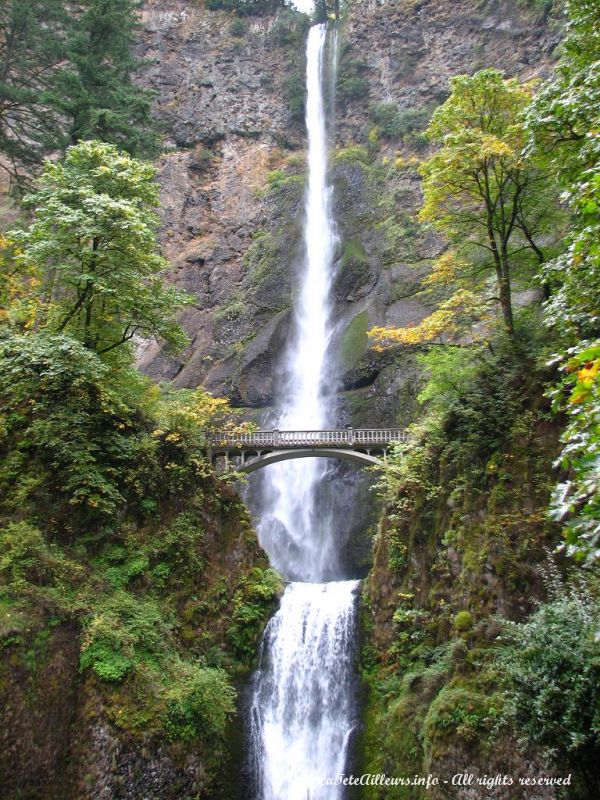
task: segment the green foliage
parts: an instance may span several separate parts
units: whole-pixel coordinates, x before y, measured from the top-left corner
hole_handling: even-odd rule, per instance
[[[124,345],[128,347],[134,336],[157,337],[173,347],[181,347],[186,339],[175,319],[176,312],[187,302],[187,297],[165,282],[164,273],[169,264],[157,253],[156,232],[158,221],[154,209],[158,201],[158,187],[154,181],[156,169],[119,152],[114,146],[95,142],[83,142],[69,150],[63,163],[46,163],[38,191],[26,198],[26,204],[34,209],[34,220],[28,229],[11,233],[21,249],[16,258],[19,265],[33,265],[43,275],[48,275],[47,286],[43,287],[47,307],[41,323],[55,333],[70,333],[91,350],[104,354]]]
[[[456,736],[471,744],[491,729],[500,716],[494,699],[453,682],[443,687],[430,706],[423,724],[424,743],[426,750],[434,749],[443,740]]]
[[[462,610],[455,615],[453,622],[455,630],[459,632],[463,632],[467,631],[471,629],[473,624],[473,618],[471,613],[466,610]]]
[[[336,164],[351,163],[359,163],[368,166],[372,163],[373,159],[368,150],[364,147],[360,145],[350,145],[350,146],[337,150],[334,156],[334,161]]]
[[[169,632],[170,626],[163,616],[160,608],[154,599],[142,600],[123,590],[119,590],[95,604],[94,613],[86,623],[81,649],[80,665],[82,670],[90,668],[103,680],[121,682],[136,663],[147,660],[156,662],[157,657],[165,650],[165,639]]]
[[[0,594],[6,593],[13,599],[36,595],[37,587],[51,587],[63,592],[82,580],[82,570],[80,566],[66,557],[59,547],[46,541],[41,531],[24,521],[11,523],[0,531],[0,576],[3,585]]]
[[[52,86],[55,71],[64,54],[64,28],[66,17],[63,3],[35,0],[25,3],[14,0],[9,0],[0,5],[0,151],[8,160],[10,172],[16,178],[22,165],[29,167],[40,160],[44,152],[56,145],[59,120],[55,109],[50,107],[47,98],[48,89]]]
[[[600,605],[585,592],[562,586],[547,603],[540,606],[525,623],[506,623],[504,643],[498,652],[498,672],[506,698],[505,716],[522,739],[542,749],[551,762],[564,769],[575,769],[592,778],[589,786],[597,785],[600,748],[600,645],[596,636],[600,625]]]
[[[197,390],[167,391],[162,399],[132,368],[113,368],[100,361],[99,357],[69,337],[41,333],[24,336],[12,336],[0,341],[0,513],[15,514],[21,509],[48,525],[69,532],[84,524],[102,524],[115,516],[128,503],[140,503],[140,513],[156,511],[159,500],[194,493],[210,473],[204,454],[204,431],[213,424],[230,426],[227,403]],[[187,538],[185,559],[193,564],[190,548],[202,529],[195,516],[182,517],[164,541],[170,546]]]
[[[352,57],[350,49],[344,48],[341,55],[339,68],[337,74],[336,97],[337,101],[343,105],[354,101],[367,99],[369,94],[369,84],[366,74],[368,67],[365,61],[360,58]]]
[[[236,692],[230,684],[226,673],[221,669],[204,667],[198,664],[189,664],[178,663],[174,684],[165,693],[167,709],[164,727],[169,738],[190,741],[202,736],[209,740],[214,737],[221,738],[224,734],[228,718],[235,712]]]
[[[440,285],[453,285],[463,290],[462,306],[467,302],[465,292],[471,293],[479,286],[485,297],[486,289],[482,282],[487,269],[495,275],[495,287],[507,332],[513,333],[512,283],[516,275],[528,275],[528,268],[542,264],[548,257],[540,242],[551,239],[557,224],[556,199],[551,177],[534,159],[523,155],[526,138],[523,120],[531,99],[532,88],[513,79],[507,80],[496,69],[485,69],[472,76],[456,76],[451,81],[451,95],[434,113],[427,131],[428,137],[441,148],[422,165],[424,203],[420,216],[422,220],[431,222],[453,245],[454,261],[446,254],[440,259],[436,279]]]
[[[269,39],[274,42],[279,46],[297,49],[303,46],[310,24],[310,19],[307,14],[302,14],[294,9],[288,7],[279,11],[275,20],[271,26],[269,32]]]
[[[0,453],[2,460],[0,471],[0,508],[7,511],[34,507],[48,519],[66,504],[74,511],[80,506],[86,518],[114,513],[123,500],[120,475],[132,453],[128,428],[132,423],[132,414],[108,380],[108,367],[101,363],[97,356],[69,337],[41,334],[34,336],[12,337],[0,342]]]
[[[136,0],[80,0],[67,31],[65,46],[66,63],[57,71],[50,95],[50,102],[64,121],[65,144],[72,145],[82,140],[95,139],[114,144],[134,156],[151,156],[157,153],[157,132],[152,119],[150,106],[152,94],[132,83],[132,77],[143,64],[132,55],[138,23]]]
[[[424,387],[418,396],[418,401],[435,413],[442,413],[460,400],[465,386],[471,384],[476,377],[479,366],[480,351],[467,347],[438,347],[431,349],[427,352],[418,356],[418,361],[427,379]]]
[[[569,418],[561,464],[569,471],[567,479],[559,484],[554,495],[551,510],[553,517],[566,523],[567,552],[577,557],[594,559],[600,556],[600,505],[598,483],[600,456],[600,404],[598,387],[600,316],[600,142],[597,134],[600,124],[600,8],[594,0],[570,0],[567,4],[568,21],[562,56],[555,73],[536,96],[528,117],[531,146],[540,159],[545,159],[565,189],[564,198],[569,204],[572,216],[565,252],[544,266],[542,277],[554,290],[546,308],[547,325],[561,338],[563,344],[562,365],[567,375],[554,393],[554,405],[557,410],[566,410]],[[569,393],[568,403],[563,402],[565,391]]]
[[[23,180],[22,166],[30,168],[51,151],[61,150],[83,139],[98,139],[115,144],[135,156],[155,155],[157,147],[157,132],[150,113],[151,93],[133,85],[132,79],[142,64],[132,53],[137,25],[137,0],[78,0],[72,3],[37,0],[25,3],[8,0],[0,9],[0,150],[6,157],[12,176]]]
[[[252,663],[256,653],[256,642],[263,630],[269,613],[282,590],[282,583],[279,574],[271,569],[255,568],[234,597],[234,607],[230,626],[227,631],[227,637],[239,659],[245,663]]]
[[[283,91],[285,100],[291,119],[296,122],[303,122],[305,113],[305,91],[303,82],[299,71],[294,71],[287,76],[283,84]]]
[[[561,439],[566,445],[561,455],[560,464],[568,477],[557,485],[552,498],[551,513],[556,520],[566,524],[566,552],[580,560],[586,558],[592,561],[600,559],[600,489],[598,478],[600,471],[600,342],[586,347],[585,343],[574,349],[564,368],[566,374],[562,382],[552,392],[555,410],[566,412],[569,421]],[[564,400],[567,391],[568,402]]]
[[[247,32],[247,26],[244,20],[239,18],[234,18],[230,24],[229,28],[229,32],[232,36],[240,38],[245,36]]]
[[[431,113],[428,108],[409,108],[401,109],[394,103],[385,102],[377,104],[371,108],[371,115],[378,128],[380,135],[390,139],[402,139],[427,127]]]
[[[169,565],[169,569],[174,569],[181,576],[188,574],[200,574],[205,567],[205,560],[202,550],[202,544],[204,537],[202,522],[198,514],[191,511],[185,511],[177,515],[169,527],[161,532],[151,544],[151,553],[153,558],[159,562],[166,561]]]

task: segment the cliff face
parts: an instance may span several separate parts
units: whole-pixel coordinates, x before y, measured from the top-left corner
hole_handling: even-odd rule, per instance
[[[170,150],[161,162],[164,248],[173,265],[173,280],[194,294],[197,302],[183,315],[192,343],[179,361],[167,359],[152,346],[141,357],[142,368],[155,378],[171,378],[181,386],[202,385],[217,394],[230,394],[235,404],[263,410],[272,403],[290,327],[290,306],[301,257],[301,224],[305,163],[302,109],[306,18],[293,12],[243,21],[184,2],[148,2],[143,9],[139,52],[150,61],[144,83],[158,91],[156,111],[164,121]],[[421,133],[434,107],[446,97],[450,76],[492,65],[527,79],[547,73],[559,38],[555,24],[521,2],[430,1],[355,2],[346,5],[341,23],[336,88],[336,152],[333,165],[336,211],[340,237],[334,303],[338,329],[333,345],[339,365],[340,417],[358,424],[406,423],[413,413],[415,368],[410,357],[377,356],[368,347],[366,331],[375,324],[407,324],[420,321],[429,309],[416,294],[430,259],[439,252],[439,244],[414,218],[420,202],[417,160],[427,147]]]

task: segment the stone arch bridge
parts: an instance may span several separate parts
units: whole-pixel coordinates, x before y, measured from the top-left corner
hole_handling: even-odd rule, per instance
[[[289,431],[280,430],[260,431],[244,434],[218,432],[208,435],[208,448],[211,461],[218,472],[233,469],[245,473],[250,473],[274,463],[286,460],[313,457],[323,457],[344,460],[367,466],[381,465],[391,444],[407,441],[407,434],[401,429],[361,429],[347,428],[332,430]]]

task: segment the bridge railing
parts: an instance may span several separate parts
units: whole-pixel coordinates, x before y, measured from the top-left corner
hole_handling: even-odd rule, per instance
[[[402,429],[361,429],[348,428],[344,429],[297,431],[274,430],[249,433],[214,432],[207,437],[210,445],[217,449],[263,448],[272,447],[278,448],[324,446],[337,447],[386,445],[395,442],[402,442],[407,440],[407,434]]]

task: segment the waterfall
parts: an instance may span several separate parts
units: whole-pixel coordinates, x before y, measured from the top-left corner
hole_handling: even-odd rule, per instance
[[[342,581],[330,515],[320,502],[319,488],[330,475],[324,459],[304,459],[273,465],[266,470],[260,514],[259,537],[272,562],[291,583],[287,585],[279,610],[265,630],[260,667],[254,678],[251,718],[252,750],[260,800],[337,800],[343,796],[341,787],[324,783],[339,776],[346,764],[349,739],[356,720],[353,707],[353,676],[355,612],[358,581]],[[332,211],[332,190],[327,181],[327,124],[324,99],[327,63],[335,64],[335,55],[327,62],[328,29],[324,24],[311,27],[306,48],[307,68],[306,122],[308,137],[308,184],[306,193],[304,234],[305,262],[295,313],[295,331],[285,367],[289,376],[281,399],[278,423],[281,429],[319,429],[333,423],[327,396],[327,359],[332,330],[330,300],[336,235]]]

